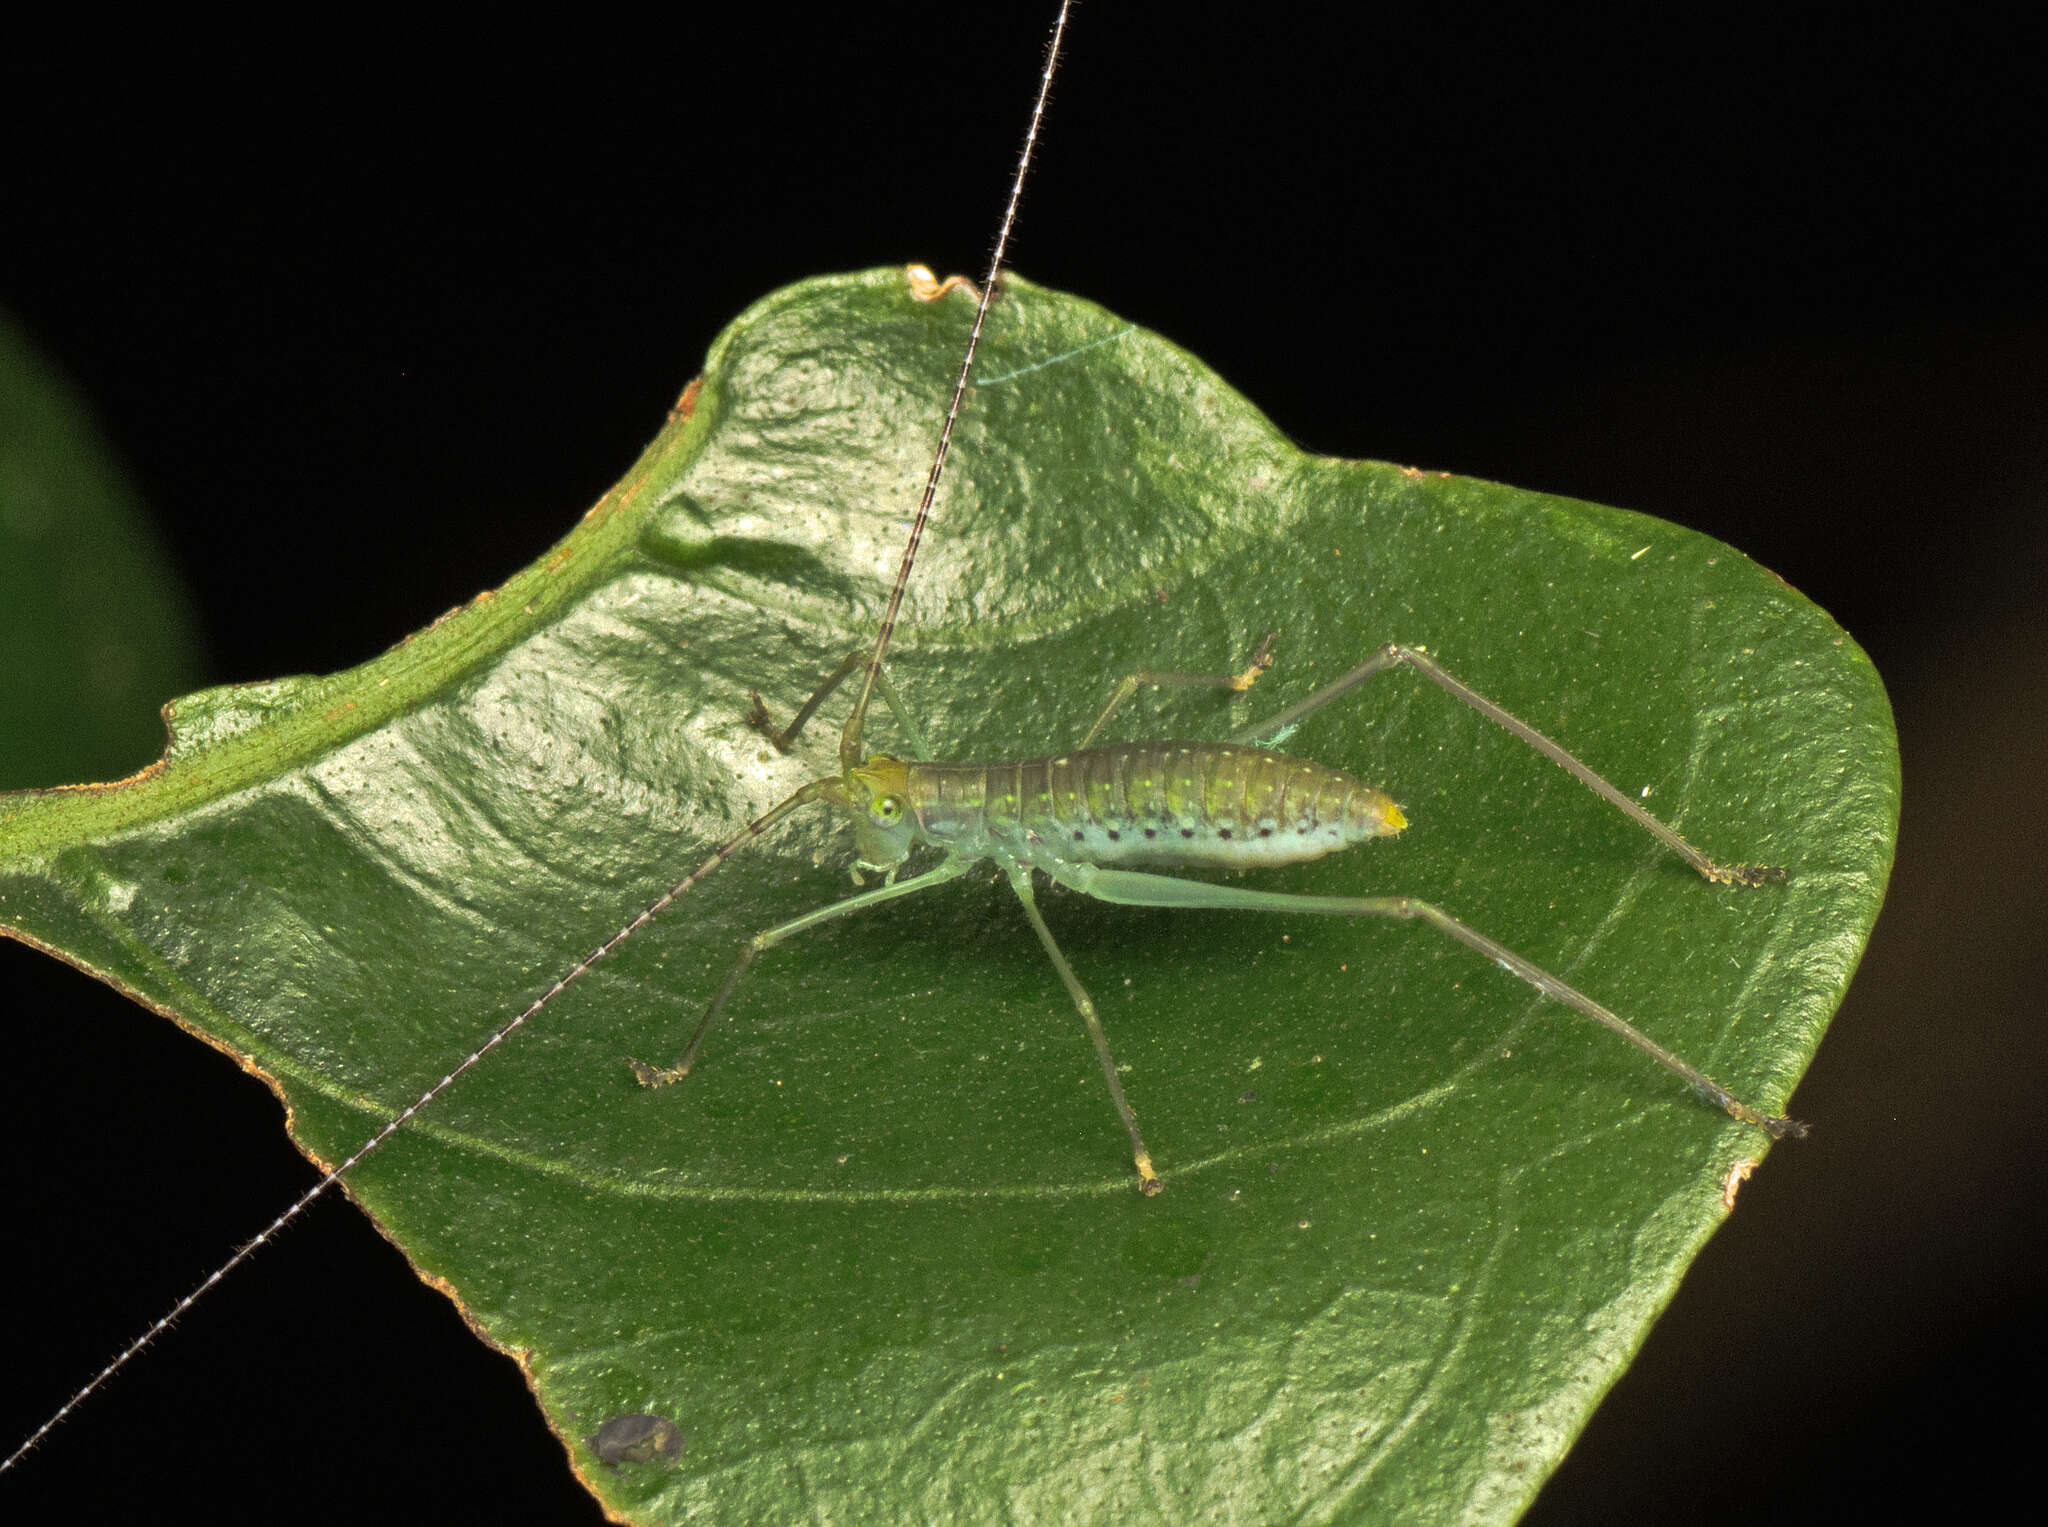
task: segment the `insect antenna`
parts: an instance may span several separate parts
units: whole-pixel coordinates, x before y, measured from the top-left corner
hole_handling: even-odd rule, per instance
[[[837,780],[825,779],[808,784],[719,845],[712,855],[589,953],[405,1109],[387,1121],[354,1152],[330,1170],[106,1364],[0,1462],[0,1474],[11,1468],[83,1403],[139,1355],[223,1279],[281,1233],[347,1173],[381,1146],[485,1057],[674,902],[701,883],[771,825],[818,798]]]
[[[990,305],[993,300],[1035,151],[1071,8],[1071,0],[1062,0],[1047,48],[1038,89],[978,299],[974,319],[925,484],[857,697],[842,731],[839,754],[842,773],[859,765],[865,718],[900,611],[921,539],[941,480]]]
[[[796,810],[822,798],[841,783],[835,775],[806,785],[720,844],[705,861],[624,924],[410,1104],[384,1124],[110,1360],[0,1462],[0,1474],[8,1471],[232,1272],[272,1241],[357,1165],[370,1156],[484,1058],[682,896],[694,889],[761,833]],[[1063,0],[1049,42],[1031,115],[978,301],[973,324],[923,492],[856,703],[841,735],[841,771],[857,765],[865,716],[900,609],[922,534],[933,504],[1035,150],[1072,2]]]

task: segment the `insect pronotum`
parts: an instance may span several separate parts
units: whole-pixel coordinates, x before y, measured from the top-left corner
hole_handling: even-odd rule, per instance
[[[1066,877],[1075,888],[1112,893],[1131,900],[1183,894],[1212,898],[1219,889],[1238,906],[1259,906],[1258,892],[1244,893],[1233,888],[1211,888],[1199,893],[1171,893],[1152,883],[1148,874],[1145,884],[1119,878],[1132,872],[1109,861],[1114,855],[1104,847],[1111,835],[1133,829],[1142,836],[1147,820],[1157,826],[1166,819],[1161,813],[1174,803],[1161,794],[1158,807],[1148,816],[1143,805],[1133,806],[1133,768],[1154,764],[1162,772],[1173,760],[1157,751],[1126,751],[1116,754],[1095,754],[1107,776],[1093,780],[1098,788],[1108,783],[1113,794],[1122,793],[1122,810],[1093,813],[1076,829],[1071,822],[1065,824],[1068,831],[1080,830],[1086,838],[1102,840],[1083,844],[1094,856],[1094,861],[1048,854],[1038,867]],[[858,750],[862,737],[859,717],[866,701],[864,695],[847,722],[842,774],[821,781],[805,800],[830,801],[835,787],[844,793],[853,783],[869,784],[881,776],[888,787],[882,795],[885,800],[890,792],[909,796],[910,815],[930,811],[934,796],[959,783],[961,776],[926,775],[914,780],[907,773],[898,776],[891,765],[872,765]],[[1285,772],[1291,766],[1274,765],[1243,751],[1234,753],[1207,745],[1190,745],[1188,752],[1176,748],[1176,755],[1206,773],[1212,787],[1219,771],[1229,777],[1232,770],[1253,766],[1273,772],[1259,787],[1277,799],[1284,785],[1297,795],[1307,780],[1314,779],[1317,789],[1337,789],[1329,775]],[[1175,831],[1192,830],[1200,836],[1199,853],[1211,856],[1211,862],[1231,863],[1238,849],[1225,849],[1219,833],[1248,831],[1255,836],[1265,830],[1257,813],[1249,814],[1242,824],[1224,828],[1217,812],[1195,799],[1192,812],[1174,808]],[[901,818],[894,822],[866,821],[872,840],[865,846],[868,860],[879,867],[895,853],[904,831]],[[1365,832],[1399,826],[1398,811],[1391,804],[1365,799],[1356,822],[1356,831]],[[1020,867],[1024,866],[1016,845],[1035,830],[1019,805],[1019,814],[998,824],[1002,833],[1012,834],[1001,847]],[[1320,813],[1306,820],[1309,831],[1303,833],[1302,819],[1286,824],[1277,813],[1271,827],[1277,837],[1287,838],[1292,827],[1294,839],[1314,838],[1315,830],[1327,826]],[[1148,1169],[1142,1148],[1134,1152],[1137,1182],[1151,1188],[1158,1180]],[[1023,797],[1050,786],[1049,767],[1032,775]],[[1249,663],[1235,674],[1219,676],[1250,686],[1258,664]],[[1390,649],[1385,661],[1408,665],[1420,660],[1415,654]],[[1254,729],[1259,736],[1279,729],[1289,718],[1283,714]],[[902,883],[868,892],[855,900],[878,898],[885,890],[894,894],[908,888]],[[1283,660],[1293,664],[1305,660],[1287,651],[1284,634],[1278,649]],[[1748,1110],[1750,1118],[1769,1127],[1782,1127],[1782,1120],[1763,1118]],[[1741,1118],[1747,1106],[1725,1098],[1721,1101]],[[1353,905],[1349,911],[1394,911],[1393,907]],[[979,827],[955,829],[978,831],[989,837],[991,830],[985,816]],[[909,572],[909,556],[898,579],[898,595]],[[1114,1087],[1115,1074],[1108,1064],[1105,1051],[1104,1073]],[[1125,1122],[1131,1129],[1135,1145],[1136,1131],[1128,1110],[1122,1110]],[[883,649],[879,640],[871,652],[878,663]],[[1755,879],[1755,875],[1731,870],[1733,878]],[[1242,795],[1249,813],[1254,803],[1251,795]],[[1155,1121],[1155,1129],[1172,1127],[1171,1121]],[[1247,785],[1259,783],[1239,774],[1238,783]],[[1075,749],[1065,757],[1081,757],[1078,737]],[[1247,840],[1234,835],[1229,841],[1242,846]],[[664,1080],[664,1076],[650,1068],[651,1079]],[[966,778],[984,781],[990,776],[979,774]],[[1626,809],[1629,804],[1624,796],[1616,801]],[[855,819],[856,831],[862,831],[862,819]],[[1039,937],[1051,937],[1039,924]],[[1180,823],[1183,817],[1192,825],[1184,829]],[[1321,908],[1304,908],[1297,903],[1297,910],[1326,910]],[[1167,783],[1161,783],[1161,791],[1171,793]],[[1093,699],[1076,701],[1085,708]],[[1054,739],[1048,739],[1048,747],[1057,745]],[[1182,799],[1180,808],[1191,804]],[[944,870],[932,873],[942,878]]]

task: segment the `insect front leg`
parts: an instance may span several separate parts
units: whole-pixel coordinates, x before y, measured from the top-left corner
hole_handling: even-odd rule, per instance
[[[1400,665],[1411,669],[1572,774],[1575,778],[1626,814],[1708,880],[1721,884],[1755,886],[1786,877],[1784,868],[1752,865],[1724,865],[1708,857],[1569,751],[1451,674],[1421,649],[1390,642],[1347,674],[1273,717],[1233,735],[1232,742],[1251,744],[1287,731],[1306,717],[1379,674]]]
[[[1691,1084],[1704,1099],[1740,1121],[1762,1129],[1775,1138],[1805,1136],[1808,1126],[1786,1117],[1768,1115],[1740,1099],[1600,1003],[1433,904],[1405,896],[1333,897],[1274,892],[1185,880],[1169,876],[1077,865],[1049,870],[1061,883],[1107,902],[1137,906],[1303,913],[1320,915],[1385,917],[1422,922],[1452,937],[1531,985],[1544,995],[1596,1021]]]
[[[863,648],[850,653],[823,681],[799,709],[787,728],[777,730],[759,692],[749,691],[750,707],[747,723],[768,738],[777,751],[788,754],[813,714],[865,658],[866,654]]]
[[[850,653],[820,685],[798,711],[787,728],[777,730],[761,696],[757,691],[751,691],[748,724],[765,735],[778,752],[786,754],[791,751],[805,726],[825,700],[850,676],[861,668],[868,658],[868,649],[862,648]],[[889,709],[911,745],[913,758],[925,761],[932,756],[923,734],[884,670],[877,675],[877,685]]]
[[[642,1086],[653,1088],[678,1082],[690,1074],[703,1042],[748,968],[761,953],[795,934],[828,921],[956,879],[973,867],[976,861],[965,856],[951,856],[931,870],[903,881],[887,884],[851,896],[755,935],[747,944],[703,1016],[681,1057],[670,1067],[658,1068],[631,1058],[627,1063]]]

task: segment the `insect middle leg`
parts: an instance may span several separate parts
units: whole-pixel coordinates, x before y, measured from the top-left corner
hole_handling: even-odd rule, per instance
[[[1156,1195],[1163,1187],[1143,1141],[1134,1113],[1125,1096],[1099,1015],[1091,998],[1057,944],[1036,905],[1029,870],[1010,860],[1002,864],[1031,924],[1073,1000],[1096,1051],[1113,1103],[1130,1139],[1141,1192],[1147,1196]]]
[[[1433,904],[1405,896],[1335,897],[1272,892],[1085,865],[1064,865],[1048,870],[1058,882],[1102,900],[1127,905],[1383,917],[1421,921],[1456,939],[1533,986],[1544,995],[1596,1021],[1691,1084],[1704,1099],[1740,1121],[1767,1131],[1774,1138],[1805,1136],[1808,1127],[1790,1118],[1767,1115],[1739,1098],[1600,1003]]]
[[[659,1068],[629,1058],[628,1063],[641,1085],[650,1088],[674,1084],[689,1075],[707,1035],[749,967],[759,955],[789,937],[819,924],[959,878],[975,865],[976,859],[955,855],[930,870],[900,882],[893,882],[856,894],[756,934],[748,943],[710,1004],[679,1060],[671,1067]]]
[[[1342,677],[1265,721],[1234,734],[1230,741],[1251,745],[1289,730],[1300,721],[1375,676],[1397,666],[1408,667],[1558,765],[1630,817],[1708,880],[1722,884],[1753,886],[1786,878],[1784,868],[1752,865],[1723,865],[1705,855],[1573,754],[1448,672],[1423,650],[1391,642]]]

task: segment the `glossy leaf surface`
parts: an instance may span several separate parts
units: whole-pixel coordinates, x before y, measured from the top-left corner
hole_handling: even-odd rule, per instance
[[[643,1093],[625,1058],[671,1059],[747,935],[845,894],[849,841],[820,809],[774,832],[626,946],[352,1177],[355,1197],[492,1340],[516,1353],[593,1489],[634,1519],[1055,1520],[1509,1518],[1534,1494],[1723,1214],[1722,1182],[1766,1145],[1611,1038],[1422,928],[1131,910],[1046,894],[1046,916],[1097,998],[1169,1190],[1143,1201],[1084,1035],[1007,889],[986,875],[825,927],[762,959],[687,1084]],[[1749,892],[1707,886],[1551,765],[1416,680],[1392,675],[1310,720],[1287,746],[1387,788],[1414,823],[1401,839],[1256,879],[1266,888],[1427,896],[1591,992],[1755,1102],[1779,1110],[1840,998],[1881,900],[1897,813],[1897,754],[1882,689],[1863,655],[1823,613],[1731,549],[1658,520],[1463,479],[1300,455],[1197,361],[1094,306],[1015,282],[998,307],[892,665],[942,757],[1002,759],[1071,747],[1121,674],[1143,667],[1220,671],[1277,627],[1279,662],[1249,697],[1141,697],[1118,734],[1219,737],[1306,694],[1391,637],[1413,643],[1601,768],[1715,855],[1790,866],[1789,883]],[[751,688],[786,716],[841,655],[871,639],[970,313],[963,296],[920,303],[896,271],[812,281],[766,298],[718,340],[698,389],[617,489],[526,573],[357,670],[180,700],[168,764],[139,783],[0,802],[0,923],[139,995],[276,1083],[310,1152],[336,1160],[746,820],[832,766],[839,707],[786,759],[743,724]],[[617,1416],[672,1419],[684,1452],[601,1463],[587,1440]],[[879,710],[869,743],[903,746]]]

